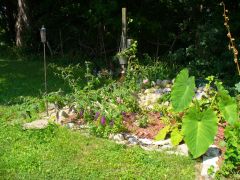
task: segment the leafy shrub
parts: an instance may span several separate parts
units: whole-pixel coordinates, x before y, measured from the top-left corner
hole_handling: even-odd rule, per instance
[[[221,83],[217,81],[214,83],[217,88],[211,103],[207,105],[203,106],[194,96],[195,95],[194,90],[195,86],[194,77],[189,77],[187,69],[184,69],[178,74],[174,83],[173,88],[171,95],[171,99],[174,110],[178,112],[184,111],[185,113],[183,118],[182,127],[184,138],[184,140],[188,146],[190,151],[195,159],[205,153],[209,146],[213,143],[215,135],[217,131],[217,119],[216,112],[213,111],[219,111],[222,117],[230,124],[234,124],[238,119],[237,105],[235,99],[230,96],[227,90],[225,90]],[[213,80],[213,78],[211,78],[206,86],[208,89]],[[217,109],[213,108],[216,103]]]
[[[234,125],[230,126],[228,126],[225,130],[225,134],[224,132],[226,144],[226,150],[224,158],[224,163],[219,174],[221,174],[225,176],[228,176],[233,173],[237,173],[240,174],[240,123],[238,120]]]

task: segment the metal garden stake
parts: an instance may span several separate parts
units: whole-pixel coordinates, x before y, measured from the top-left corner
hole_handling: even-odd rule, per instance
[[[43,47],[44,63],[44,78],[45,90],[45,94],[47,94],[47,73],[46,58],[46,54],[45,50],[47,40],[46,42],[46,29],[43,25],[41,29],[40,28],[40,32],[41,42],[43,43]],[[48,103],[46,99],[46,111],[48,117]]]

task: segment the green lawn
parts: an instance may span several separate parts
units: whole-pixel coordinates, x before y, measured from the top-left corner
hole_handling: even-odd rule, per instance
[[[195,162],[189,158],[156,152],[147,152],[137,147],[127,147],[122,145],[118,145],[108,140],[84,135],[77,131],[71,131],[65,128],[52,125],[43,130],[22,130],[21,123],[24,121],[21,115],[29,105],[18,100],[20,96],[27,97],[30,99],[34,99],[33,103],[37,101],[43,88],[43,80],[42,63],[35,62],[11,61],[0,60],[0,156],[0,179],[185,179],[195,179]],[[61,81],[53,77],[53,73],[49,73],[49,90],[58,90],[59,87],[64,85]]]

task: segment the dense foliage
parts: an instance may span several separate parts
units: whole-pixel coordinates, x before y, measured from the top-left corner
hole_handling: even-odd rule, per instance
[[[26,6],[21,8],[17,2],[12,0],[2,0],[0,7],[0,28],[1,44],[7,44],[11,45],[15,43],[18,30],[16,25],[18,18],[18,14],[22,9],[27,18],[19,20],[21,26],[19,30],[21,35],[21,48],[30,53],[37,52],[41,52],[41,48],[39,36],[39,29],[44,24],[47,29],[47,35],[49,43],[56,55],[66,54],[71,55],[71,59],[80,60],[74,57],[78,55],[86,55],[92,58],[91,60],[100,58],[104,64],[111,65],[111,56],[116,54],[119,48],[121,31],[121,7],[127,6],[128,22],[128,36],[137,40],[139,44],[139,53],[146,53],[156,57],[164,55],[169,57],[166,60],[172,63],[189,65],[196,70],[200,67],[204,70],[201,74],[211,71],[218,74],[222,77],[225,72],[232,74],[233,63],[231,61],[231,54],[227,52],[227,40],[225,27],[223,25],[222,8],[217,1],[190,0],[182,1],[165,1],[167,0],[153,1],[146,0],[140,1],[101,1],[103,0],[81,1],[71,0],[69,1],[47,0],[36,2],[28,0],[18,0]],[[233,37],[237,32],[239,25],[237,18],[239,14],[239,3],[236,1],[226,1],[225,3],[230,13],[230,27],[232,25]]]

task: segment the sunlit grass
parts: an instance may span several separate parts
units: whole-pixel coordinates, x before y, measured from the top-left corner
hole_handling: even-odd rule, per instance
[[[123,145],[118,145],[106,139],[102,139],[91,136],[87,136],[78,131],[75,132],[63,127],[59,127],[55,125],[51,125],[47,128],[43,130],[22,130],[22,123],[26,121],[32,120],[38,116],[34,114],[32,119],[23,119],[21,114],[36,103],[40,103],[41,92],[43,89],[43,71],[41,62],[28,62],[24,61],[18,62],[0,61],[0,80],[0,119],[0,179],[194,179],[194,161],[189,158],[180,156],[169,155],[157,152],[148,152],[136,147],[127,147]],[[64,85],[60,80],[55,78],[50,72],[49,81],[49,90],[55,90]],[[12,101],[20,97],[31,99],[33,104],[26,104],[20,101],[11,104],[7,103]]]

